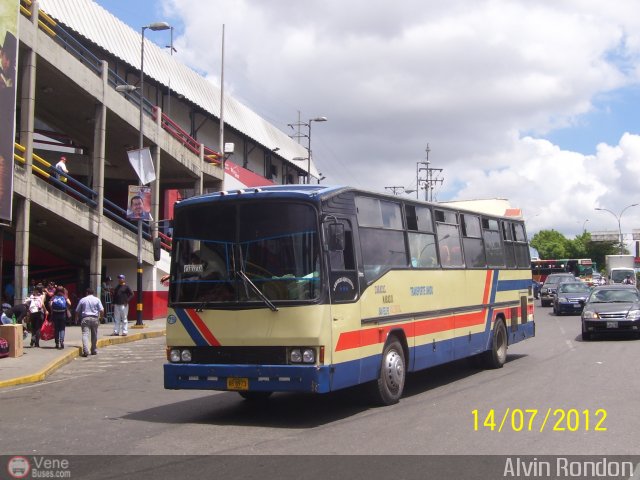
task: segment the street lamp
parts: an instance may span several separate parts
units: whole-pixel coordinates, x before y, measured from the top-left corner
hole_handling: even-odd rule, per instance
[[[623,208],[619,215],[617,215],[612,211],[608,209],[602,208],[595,208],[595,210],[600,211],[605,211],[612,214],[618,221],[619,237],[620,247],[619,245],[620,254],[623,254],[623,237],[621,227],[621,218],[624,212],[629,208],[640,205],[638,203],[634,203]]]
[[[169,24],[165,22],[155,22],[141,28],[142,39],[141,42],[141,61],[139,91],[140,96],[139,115],[139,158],[141,158],[144,145],[143,123],[144,119],[144,57],[145,35],[145,30],[149,29],[153,31],[167,30],[171,28]],[[142,318],[143,312],[143,275],[142,252],[143,231],[142,224],[142,219],[138,219],[137,262],[137,303],[136,326],[140,327],[144,324]],[[142,186],[142,180],[140,180],[138,185]]]
[[[308,146],[307,151],[308,149],[307,158],[307,179],[306,183],[310,185],[310,180],[311,174],[310,176],[311,166],[311,128],[312,122],[326,122],[327,118],[325,116],[321,116],[309,120],[307,124],[308,130]]]
[[[589,220],[590,219],[586,219],[583,223],[583,233],[587,232],[586,231],[586,224]]]

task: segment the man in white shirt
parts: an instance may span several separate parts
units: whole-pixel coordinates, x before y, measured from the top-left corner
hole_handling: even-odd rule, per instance
[[[67,160],[65,156],[61,156],[59,162],[55,165],[55,169],[60,172],[67,174],[69,173],[67,168],[66,163]]]

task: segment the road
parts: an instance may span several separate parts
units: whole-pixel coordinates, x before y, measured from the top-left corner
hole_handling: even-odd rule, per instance
[[[500,370],[480,370],[463,361],[410,375],[404,397],[397,406],[371,408],[356,389],[325,395],[275,394],[266,404],[247,402],[231,392],[165,391],[162,386],[163,339],[153,339],[103,348],[96,357],[79,358],[39,384],[0,389],[3,439],[0,450],[3,455],[92,454],[434,454],[564,455],[577,454],[602,455],[631,455],[638,452],[640,377],[638,367],[640,340],[620,338],[581,341],[579,316],[554,316],[550,309],[536,306],[536,338],[509,347],[508,363]],[[474,427],[474,410],[479,421]]]

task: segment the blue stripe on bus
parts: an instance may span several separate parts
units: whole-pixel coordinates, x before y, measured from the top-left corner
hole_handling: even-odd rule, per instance
[[[498,291],[524,290],[528,289],[532,285],[532,281],[529,279],[519,279],[517,280],[500,280],[498,283]]]
[[[458,360],[485,351],[482,345],[486,342],[489,346],[492,333],[481,332],[476,334],[472,334],[470,339],[468,335],[461,336],[454,339],[443,340],[436,342],[435,352],[432,343],[425,344],[410,348],[410,357],[415,359],[414,363],[408,371],[417,371]],[[378,354],[361,359],[340,363],[333,366],[334,371],[331,384],[331,390],[337,390],[377,379],[379,374],[382,356]],[[512,345],[535,335],[534,322],[529,322],[523,325],[519,325],[516,331],[508,330],[508,344]],[[408,360],[406,365],[412,365]]]
[[[200,332],[191,319],[185,309],[180,309],[176,308],[175,311],[176,315],[187,332],[191,338],[197,346],[209,346],[209,344],[204,337]]]

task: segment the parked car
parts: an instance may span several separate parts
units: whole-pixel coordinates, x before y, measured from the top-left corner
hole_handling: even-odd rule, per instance
[[[559,315],[566,313],[581,313],[584,305],[585,301],[591,292],[591,288],[586,284],[580,281],[574,281],[572,282],[564,282],[559,284],[553,299],[553,310],[554,314]]]
[[[561,282],[575,282],[576,280],[573,274],[567,273],[548,274],[540,290],[540,294],[541,306],[545,307],[551,305],[558,286]]]
[[[634,285],[612,284],[595,287],[585,302],[581,318],[582,328],[582,340],[589,340],[594,333],[613,332],[629,332],[638,335],[640,331],[640,293]]]

